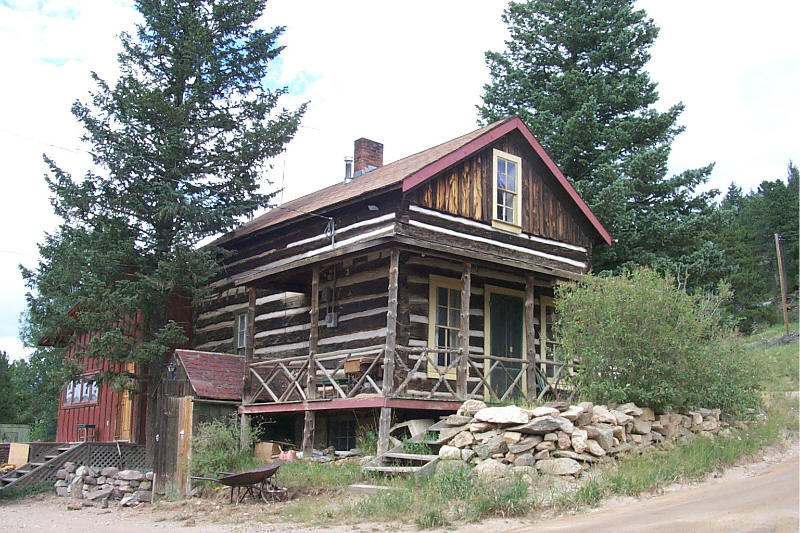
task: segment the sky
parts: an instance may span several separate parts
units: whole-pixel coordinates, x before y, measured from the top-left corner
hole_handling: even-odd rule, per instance
[[[351,155],[355,138],[366,137],[383,143],[386,164],[477,128],[476,106],[488,77],[483,53],[502,50],[507,34],[501,15],[506,3],[499,0],[406,0],[402,2],[297,0],[271,0],[261,26],[286,26],[281,42],[286,46],[272,73],[274,83],[289,88],[291,95],[283,101],[287,108],[310,102],[298,134],[264,177],[266,190],[283,187],[280,200],[287,201],[342,180],[345,155]],[[789,160],[800,161],[800,46],[796,38],[796,23],[800,18],[800,1],[739,2],[735,1],[639,0],[636,5],[644,9],[661,29],[647,69],[659,88],[661,110],[681,101],[687,107],[679,121],[687,130],[675,141],[669,164],[671,174],[715,162],[709,186],[725,190],[732,181],[748,192],[764,179],[784,178]],[[139,18],[131,0],[0,0],[0,146],[0,228],[0,346],[13,360],[29,353],[18,338],[20,314],[25,310],[25,286],[17,265],[36,267],[38,243],[59,225],[50,205],[42,153],[46,154],[74,176],[82,176],[91,166],[80,128],[69,110],[74,100],[86,100],[94,86],[89,73],[95,71],[105,80],[114,81],[120,31],[133,31]]]

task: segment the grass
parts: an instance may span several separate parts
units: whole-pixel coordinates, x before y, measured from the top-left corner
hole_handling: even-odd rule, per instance
[[[33,495],[47,493],[53,491],[53,484],[50,482],[40,482],[17,488],[15,487],[9,487],[8,489],[4,489],[2,493],[0,493],[0,502],[4,502],[13,501]]]
[[[699,437],[673,448],[624,457],[617,462],[589,469],[581,479],[575,483],[534,474],[526,479],[516,478],[504,484],[483,485],[471,476],[469,467],[457,465],[443,469],[427,480],[400,477],[376,480],[392,488],[372,495],[355,495],[346,491],[346,486],[360,479],[359,465],[303,462],[285,463],[278,477],[296,496],[291,501],[258,508],[250,517],[267,523],[281,522],[326,525],[339,523],[386,522],[413,524],[422,529],[449,527],[455,524],[476,521],[490,516],[512,517],[548,510],[567,511],[593,506],[614,495],[634,496],[660,490],[673,483],[701,479],[758,452],[761,447],[780,442],[790,433],[798,431],[797,401],[788,399],[783,392],[798,389],[798,350],[796,341],[786,345],[766,345],[762,339],[781,337],[783,328],[773,328],[750,338],[749,349],[754,351],[765,367],[765,395],[766,423],[750,423],[749,428],[712,439]],[[375,435],[361,434],[358,444],[369,450]],[[423,447],[405,441],[406,451],[426,454]]]

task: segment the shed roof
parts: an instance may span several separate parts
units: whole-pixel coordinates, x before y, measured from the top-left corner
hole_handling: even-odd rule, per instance
[[[407,191],[514,130],[518,130],[529,143],[603,240],[610,245],[611,237],[544,149],[518,117],[509,117],[428,149],[375,169],[347,183],[339,183],[301,197],[275,208],[219,238],[213,244],[218,245],[269,227],[334,206],[373,192],[402,186],[402,191]]]
[[[198,397],[219,400],[241,400],[245,363],[244,356],[233,354],[177,349],[174,354],[179,358],[185,370],[193,390]]]

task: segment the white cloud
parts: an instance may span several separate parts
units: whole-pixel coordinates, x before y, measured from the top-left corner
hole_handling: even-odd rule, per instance
[[[285,179],[284,201],[341,180],[344,156],[351,153],[354,139],[364,136],[384,143],[387,163],[474,129],[482,86],[487,79],[483,52],[502,48],[506,33],[500,17],[506,3],[500,0],[379,2],[363,0],[343,2],[305,2],[274,0],[268,3],[264,26],[284,25],[281,83],[304,87],[306,92],[286,98],[286,106],[311,101],[300,132],[268,176],[278,185]],[[732,178],[749,189],[763,179],[783,177],[789,157],[800,161],[800,136],[796,134],[800,110],[795,93],[800,84],[800,48],[796,44],[793,24],[800,18],[800,5],[795,2],[764,2],[757,7],[738,2],[655,1],[639,1],[661,28],[650,67],[665,106],[682,100],[687,107],[681,121],[688,129],[676,142],[670,164],[674,172],[716,161],[713,184],[724,189]],[[103,78],[114,79],[119,32],[131,29],[139,17],[129,0],[45,0],[34,2],[4,0],[0,5],[0,55],[2,118],[0,125],[0,155],[2,159],[0,209],[3,238],[0,248],[0,300],[7,312],[0,316],[0,337],[13,336],[24,304],[24,288],[16,264],[35,265],[36,243],[58,223],[50,210],[41,154],[45,151],[77,177],[91,164],[79,141],[81,132],[69,109],[73,101],[86,98],[92,87],[89,72],[95,69]]]
[[[10,337],[0,336],[0,352],[6,352],[9,361],[13,361],[26,358],[32,353],[31,349],[24,347],[22,342],[16,337]]]

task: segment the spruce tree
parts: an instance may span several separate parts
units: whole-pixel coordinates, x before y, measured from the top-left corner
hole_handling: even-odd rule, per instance
[[[286,88],[270,88],[265,80],[271,65],[283,48],[276,43],[284,28],[257,29],[266,0],[136,0],[136,6],[143,19],[134,35],[122,33],[118,80],[111,84],[93,73],[95,87],[86,101],[77,101],[71,110],[84,129],[83,140],[90,144],[95,169],[78,180],[45,156],[51,172],[46,177],[55,211],[64,221],[40,246],[40,260],[36,269],[22,271],[29,285],[29,316],[32,331],[64,345],[83,331],[95,335],[88,345],[79,347],[79,354],[120,363],[105,378],[142,393],[142,380],[124,371],[124,364],[137,363],[148,370],[149,392],[155,391],[166,352],[186,341],[185,328],[170,319],[173,308],[198,296],[215,270],[218,252],[208,247],[198,248],[199,240],[229,230],[259,207],[267,205],[272,195],[261,190],[270,159],[280,153],[295,133],[306,106],[288,110],[279,104]],[[148,412],[154,413],[153,394],[148,394]],[[79,312],[65,315],[74,304]]]
[[[504,51],[485,54],[492,81],[484,86],[483,103],[478,106],[480,122],[487,123],[508,115],[519,115],[546,149],[615,239],[615,245],[594,250],[594,271],[617,270],[644,263],[698,285],[710,284],[727,272],[721,253],[710,242],[707,227],[716,190],[698,193],[697,188],[707,181],[712,165],[667,177],[667,162],[672,141],[684,129],[676,123],[684,106],[679,103],[662,112],[655,109],[657,89],[646,70],[650,49],[659,31],[643,10],[634,9],[633,0],[536,0],[510,3],[502,16],[511,34]]]

